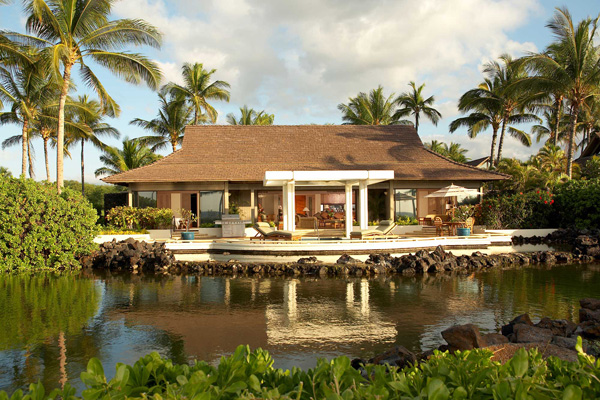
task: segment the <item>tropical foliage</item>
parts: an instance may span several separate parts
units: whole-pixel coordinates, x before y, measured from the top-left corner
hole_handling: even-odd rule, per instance
[[[441,113],[432,107],[431,107],[435,101],[434,96],[424,98],[422,92],[426,84],[422,84],[418,88],[412,80],[409,84],[411,88],[410,92],[405,92],[398,96],[395,102],[400,108],[395,112],[395,117],[399,119],[411,115],[416,119],[414,125],[417,132],[418,132],[421,115],[428,119],[436,126],[438,122],[442,117]]]
[[[449,144],[441,142],[436,140],[431,140],[433,141],[424,143],[425,147],[433,151],[454,161],[464,163],[470,160],[465,156],[468,150],[463,148],[459,143],[452,142]]]
[[[410,124],[410,121],[400,120],[398,115],[395,112],[395,108],[394,93],[386,97],[383,93],[383,86],[379,87],[370,91],[368,95],[363,92],[359,93],[356,97],[350,98],[347,104],[343,103],[338,105],[338,109],[342,112],[342,119],[344,124],[353,125],[381,125]]]
[[[1,268],[13,270],[28,270],[78,267],[77,258],[90,252],[96,245],[92,242],[96,232],[97,214],[88,201],[79,193],[67,189],[60,195],[47,184],[40,184],[28,179],[1,178],[0,183],[0,251]]]
[[[209,70],[204,69],[203,64],[199,63],[185,63],[182,67],[182,76],[184,83],[183,85],[172,83],[167,84],[165,88],[173,97],[178,99],[182,98],[186,100],[192,108],[194,112],[194,125],[207,122],[215,123],[217,119],[217,111],[209,102],[209,100],[219,100],[228,102],[230,98],[230,94],[229,90],[230,86],[227,82],[219,80],[212,81],[212,76],[216,71],[215,69]]]
[[[95,176],[107,175],[111,175],[147,165],[161,158],[161,157],[153,152],[143,140],[139,139],[129,139],[125,137],[122,143],[122,149],[118,149],[113,147],[104,147],[104,154],[99,158],[105,166],[100,168],[95,171]]]
[[[127,229],[163,229],[172,227],[173,212],[170,208],[164,209],[149,207],[139,208],[135,207],[119,206],[111,209],[106,216],[106,220],[109,225],[116,228]]]
[[[274,114],[268,114],[265,110],[257,111],[244,105],[244,106],[240,108],[240,117],[238,118],[232,113],[227,114],[227,123],[231,125],[273,125],[274,119]]]
[[[153,353],[141,358],[132,366],[118,363],[112,379],[108,380],[99,359],[92,358],[80,378],[85,386],[80,398],[92,400],[99,398],[146,398],[150,392],[154,398],[185,399],[336,399],[500,399],[533,398],[572,400],[597,398],[600,394],[600,384],[596,376],[600,373],[600,362],[580,352],[576,363],[553,358],[545,360],[537,350],[519,349],[506,364],[491,360],[492,354],[489,350],[480,349],[452,354],[436,352],[425,362],[401,369],[387,365],[366,366],[364,374],[352,367],[348,357],[340,357],[330,360],[318,359],[316,367],[305,371],[299,368],[284,370],[273,368],[274,361],[267,351],[259,349],[252,351],[246,346],[239,346],[230,357],[222,357],[217,366],[201,361],[192,365],[176,364]],[[76,390],[69,385],[51,392],[39,384],[31,384],[25,395],[21,390],[12,395],[11,400],[54,398],[75,399]],[[0,400],[9,400],[7,393],[0,392]]]

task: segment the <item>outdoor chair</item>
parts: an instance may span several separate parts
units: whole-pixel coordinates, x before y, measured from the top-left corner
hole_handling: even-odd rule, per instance
[[[257,222],[253,227],[258,233],[251,239],[266,240],[299,240],[301,236],[292,231],[282,230],[276,230],[272,231],[266,230],[270,227],[269,223],[263,222]]]
[[[376,238],[389,237],[392,231],[396,225],[394,221],[390,220],[384,220],[379,222],[379,226],[375,229],[369,229],[358,231],[351,232],[351,239],[357,239],[361,240],[367,238]]]
[[[465,229],[466,228],[469,228],[471,230],[471,234],[473,232],[474,222],[474,218],[472,217],[468,217],[470,218],[467,218],[464,224]]]
[[[442,218],[438,217],[434,217],[434,225],[436,228],[436,235],[438,236],[442,236],[445,228],[449,236],[451,235],[450,226],[448,225],[444,225]]]

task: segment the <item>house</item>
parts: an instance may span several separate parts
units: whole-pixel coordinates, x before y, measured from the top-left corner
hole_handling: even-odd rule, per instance
[[[588,143],[581,153],[580,157],[576,160],[574,162],[579,164],[583,166],[586,162],[594,156],[600,155],[600,133],[594,132],[589,136],[591,136]]]
[[[284,229],[295,230],[294,218],[297,214],[310,215],[326,210],[344,213],[347,221],[357,220],[364,228],[370,220],[395,219],[401,216],[419,217],[431,214],[444,214],[446,207],[445,199],[424,197],[451,183],[478,190],[484,182],[507,179],[505,175],[454,162],[425,148],[415,129],[410,126],[303,125],[299,126],[236,126],[202,125],[187,127],[181,149],[150,165],[106,177],[103,182],[128,186],[130,205],[192,210],[199,218],[199,224],[213,222],[235,205],[241,212],[243,218],[255,221],[259,218],[282,221]],[[352,213],[345,213],[351,203]],[[351,229],[351,224],[346,223],[346,230]]]
[[[490,156],[485,156],[487,157],[484,157],[466,162],[465,164],[468,165],[478,168],[485,169],[489,168],[489,164]]]

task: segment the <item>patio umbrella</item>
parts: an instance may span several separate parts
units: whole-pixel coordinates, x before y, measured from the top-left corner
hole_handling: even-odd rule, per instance
[[[468,189],[464,187],[451,184],[451,185],[443,188],[424,197],[429,198],[452,197],[454,197],[461,195],[478,195],[483,193],[475,189]]]

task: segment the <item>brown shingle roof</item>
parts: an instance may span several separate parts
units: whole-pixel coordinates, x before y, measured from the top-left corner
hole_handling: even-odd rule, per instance
[[[394,170],[396,180],[468,180],[485,181],[506,179],[505,175],[487,171],[457,163],[427,150],[412,126],[355,126],[351,125],[249,126],[206,125],[186,127],[182,149],[150,165],[104,178],[107,183],[159,182],[238,181],[262,181],[266,170]]]

